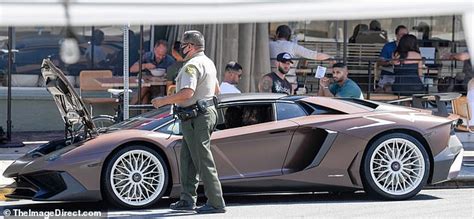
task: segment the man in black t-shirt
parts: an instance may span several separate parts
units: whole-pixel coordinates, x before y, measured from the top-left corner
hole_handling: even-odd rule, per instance
[[[277,71],[269,73],[263,76],[259,83],[258,87],[260,92],[279,93],[285,93],[289,95],[293,95],[293,90],[291,84],[286,80],[285,76],[289,71],[293,63],[291,55],[288,53],[284,52],[277,55]]]

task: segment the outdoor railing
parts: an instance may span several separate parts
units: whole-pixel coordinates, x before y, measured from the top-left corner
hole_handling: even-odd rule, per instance
[[[349,73],[349,77],[356,82],[365,94],[366,99],[383,100],[390,100],[404,98],[413,94],[428,94],[442,92],[453,92],[466,93],[466,82],[464,82],[464,75],[460,78],[455,79],[456,74],[462,72],[462,68],[448,69],[440,65],[424,65],[423,70],[422,83],[423,89],[417,89],[414,91],[407,90],[391,91],[381,91],[377,89],[377,79],[380,79],[380,67],[376,65],[378,58],[368,58],[362,59],[350,58],[346,63],[355,62],[366,63],[365,65],[359,66],[352,66],[348,64]],[[296,69],[298,79],[299,87],[305,86],[309,93],[317,93],[319,86],[319,80],[314,77],[316,69],[319,65],[327,67],[326,77],[332,78],[331,66],[328,61],[317,61],[317,63],[309,66],[301,66]],[[440,59],[423,59],[417,61],[440,63],[454,60]],[[403,79],[413,78],[418,76],[406,76],[393,74],[393,76]],[[420,83],[398,83],[402,87],[413,85],[418,86]],[[373,96],[374,92],[377,95]],[[441,78],[447,78],[446,80]]]

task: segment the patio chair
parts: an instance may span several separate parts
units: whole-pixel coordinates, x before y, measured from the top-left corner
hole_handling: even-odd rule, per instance
[[[176,93],[176,85],[170,84],[172,85],[167,85],[167,88],[166,95],[170,96],[171,95]]]
[[[107,91],[107,88],[101,87],[101,85],[93,79],[100,78],[112,78],[112,71],[108,70],[84,70],[80,72],[79,78],[80,82],[80,86],[79,94],[84,102],[90,105],[90,111],[92,116],[92,112],[93,108],[93,104],[111,104],[109,103],[115,104],[117,99],[110,97],[90,97],[82,98],[82,96],[84,91]]]
[[[454,114],[459,115],[461,120],[463,121],[463,123],[457,126],[455,130],[469,132],[474,134],[474,130],[471,130],[469,122],[471,119],[470,107],[466,96],[462,96],[462,97],[452,100],[453,115]]]

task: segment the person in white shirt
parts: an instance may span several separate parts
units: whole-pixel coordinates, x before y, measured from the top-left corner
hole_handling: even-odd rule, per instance
[[[237,87],[238,84],[242,75],[242,67],[239,63],[232,61],[227,64],[225,68],[224,78],[223,82],[220,85],[220,92],[221,94],[230,93],[241,93],[241,92]]]
[[[280,25],[276,31],[276,41],[271,41],[269,45],[271,62],[272,70],[275,71],[277,64],[276,59],[277,55],[284,52],[288,53],[293,57],[299,58],[300,57],[313,60],[332,60],[335,58],[330,55],[311,50],[297,44],[296,42],[290,41],[291,37],[291,30],[289,26],[285,25]],[[297,86],[296,73],[296,68],[291,68],[289,72],[286,75],[287,80],[291,83],[295,90]],[[293,60],[293,66],[297,67],[298,61]],[[335,62],[333,61],[329,64],[334,64]]]

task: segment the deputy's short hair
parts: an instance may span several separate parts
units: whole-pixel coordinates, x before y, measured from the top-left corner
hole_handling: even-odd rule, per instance
[[[184,33],[181,40],[181,43],[188,43],[192,44],[197,47],[202,48],[206,47],[205,46],[205,41],[204,37],[201,32],[200,32],[196,30],[185,31]]]

